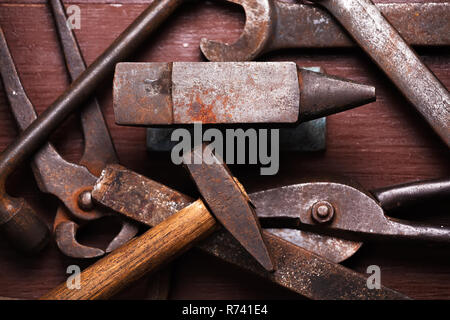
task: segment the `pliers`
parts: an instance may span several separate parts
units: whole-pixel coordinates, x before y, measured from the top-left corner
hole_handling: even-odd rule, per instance
[[[417,182],[373,190],[369,192],[354,184],[327,181],[307,182],[259,192],[251,195],[252,201],[257,208],[258,217],[262,220],[263,225],[268,226],[272,225],[304,230],[316,233],[359,242],[369,240],[413,240],[450,243],[450,229],[443,226],[435,227],[413,223],[387,216],[387,210],[413,204],[433,198],[450,199],[450,178],[434,180]]]
[[[104,167],[109,164],[118,162],[118,158],[98,102],[93,97],[83,109],[80,116],[85,143],[84,151],[79,164],[70,163],[62,158],[51,144],[47,143],[34,157],[33,166],[33,171],[39,187],[41,191],[55,195],[62,203],[58,207],[53,226],[57,245],[63,253],[70,257],[83,258],[89,258],[101,256],[105,253],[103,249],[86,246],[79,243],[76,238],[78,227],[90,221],[112,215],[117,216],[113,212],[102,210],[93,203],[90,194],[94,184]],[[4,37],[1,32],[0,43],[0,52],[2,56],[1,71],[4,87],[13,113],[19,127],[22,131],[38,117],[22,86]],[[61,42],[67,67],[72,81],[86,68],[77,42],[67,23],[63,5],[60,0],[49,0]],[[120,218],[121,230],[107,246],[106,252],[110,252],[136,235],[138,228],[136,224],[124,218]]]

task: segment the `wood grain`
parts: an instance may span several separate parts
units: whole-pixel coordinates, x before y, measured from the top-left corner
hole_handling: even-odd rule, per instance
[[[42,297],[43,300],[78,300],[107,299],[144,275],[155,270],[190,248],[197,242],[212,233],[217,225],[215,218],[211,214],[200,199],[193,203],[162,222],[139,237],[134,239],[80,273],[80,289],[71,289],[64,283]]]
[[[317,154],[281,153],[280,170],[276,177],[259,176],[259,168],[252,166],[230,166],[233,173],[250,192],[289,183],[294,183],[308,175],[347,176],[356,180],[367,189],[414,180],[450,176],[449,151],[382,73],[360,49],[343,50],[286,50],[265,55],[260,61],[294,61],[301,66],[322,66],[329,73],[376,86],[377,101],[366,106],[329,117],[326,152]],[[0,24],[4,30],[25,89],[40,114],[69,84],[50,11],[43,0],[0,0]],[[450,299],[450,265],[448,249],[437,246],[400,244],[393,246],[378,244],[365,244],[357,254],[343,264],[364,274],[369,265],[378,264],[382,272],[382,283],[414,298],[425,299],[433,298]],[[198,46],[201,37],[231,42],[238,38],[244,24],[244,12],[237,6],[208,1],[183,6],[158,31],[136,55],[132,61],[204,61]],[[188,253],[176,260],[173,285],[169,298],[178,299],[299,298],[293,294],[195,251]],[[68,265],[77,264],[83,269],[95,262],[72,259],[63,256],[53,244],[37,258],[23,257],[11,249],[4,241],[0,241],[0,295],[18,298],[37,298],[67,279],[66,269]],[[114,124],[111,96],[112,81],[108,81],[97,93],[123,165],[192,196],[196,196],[196,189],[183,169],[171,164],[169,155],[147,153],[145,147],[145,129],[121,127]],[[82,16],[81,29],[76,31],[82,52],[89,65],[111,42],[151,1],[137,0],[108,1],[100,0],[71,0],[64,3],[76,3],[80,5]],[[38,191],[29,167],[25,165],[9,180],[8,189],[12,195],[25,196],[50,225],[56,209],[56,200]],[[69,161],[78,161],[84,144],[77,119],[71,118],[51,137],[56,146]],[[419,49],[422,59],[446,86],[450,86],[450,53],[448,48]],[[435,224],[450,225],[449,208],[427,206],[408,211],[404,217]],[[18,134],[2,90],[0,90],[0,150],[4,149]],[[109,228],[103,223],[88,228],[79,236],[82,243],[104,244],[112,235]],[[145,296],[145,283],[137,283],[116,298],[141,298]]]

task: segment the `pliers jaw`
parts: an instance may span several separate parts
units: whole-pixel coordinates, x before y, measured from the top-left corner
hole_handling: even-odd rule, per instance
[[[50,143],[46,143],[35,155],[33,159],[33,171],[40,190],[55,196],[61,201],[54,222],[55,237],[58,246],[64,254],[76,258],[89,258],[101,256],[106,251],[99,248],[85,246],[79,243],[76,236],[77,231],[90,221],[114,214],[103,210],[90,200],[90,193],[102,168],[108,163],[117,161],[117,156],[99,106],[95,98],[86,105],[81,114],[81,119],[85,141],[85,150],[79,165],[66,161]],[[36,119],[37,115],[31,102],[28,98],[20,80],[3,33],[0,32],[1,69],[3,81],[12,112],[20,129],[24,130]],[[69,69],[79,69],[84,67],[81,55],[73,37],[71,30],[67,27],[62,4],[58,1],[51,1],[56,16],[64,21],[58,25],[67,36],[62,36],[62,45],[70,55],[66,56]],[[120,246],[136,235],[139,228],[132,222],[121,218],[121,230],[107,246],[106,253]],[[38,243],[32,247],[41,247],[45,242],[45,235],[49,233],[43,228],[39,228],[27,239],[28,243]],[[6,208],[10,211],[26,210],[31,211],[30,207],[21,199],[14,199],[15,207],[8,203]],[[3,204],[10,198],[3,197]],[[25,225],[22,221],[22,232]],[[0,177],[0,185],[4,182]],[[25,243],[19,245],[25,247]]]
[[[61,252],[67,256],[74,258],[94,258],[103,256],[106,253],[108,253],[123,245],[135,236],[139,230],[138,224],[123,218],[120,219],[121,229],[108,244],[105,250],[95,247],[83,245],[77,239],[77,233],[80,229],[80,225],[71,219],[68,212],[64,207],[60,206],[57,211],[53,229],[56,243]],[[89,221],[84,221],[81,226],[82,227],[89,223]]]

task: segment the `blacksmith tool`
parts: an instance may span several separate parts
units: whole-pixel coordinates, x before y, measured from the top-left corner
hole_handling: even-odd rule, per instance
[[[201,40],[200,47],[207,59],[213,61],[235,61],[252,60],[263,53],[284,48],[319,48],[348,47],[357,45],[328,12],[311,5],[285,2],[273,0],[239,1],[231,1],[242,5],[246,15],[246,24],[240,40],[233,44],[223,44],[205,39]],[[421,46],[450,46],[450,36],[447,31],[450,27],[450,3],[380,3],[376,5],[387,18],[398,30],[410,45]],[[326,119],[319,119],[302,123],[294,128],[280,128],[280,149],[295,151],[323,151],[326,147],[325,143]],[[147,147],[149,151],[169,151],[176,143],[169,139],[174,128],[158,128],[152,127],[147,129]],[[318,70],[312,70],[318,72],[323,72]]]
[[[405,192],[405,185],[393,186],[368,192],[348,183],[323,181],[309,182],[281,187],[249,194],[250,199],[265,230],[266,240],[268,234],[282,238],[284,243],[297,246],[335,263],[343,261],[358,251],[362,243],[320,233],[316,229],[312,230],[310,225],[299,223],[300,216],[307,216],[316,225],[331,228],[340,221],[346,221],[349,229],[360,229],[364,228],[370,231],[370,225],[379,238],[386,239],[388,230],[394,239],[403,238],[422,240],[431,239],[448,243],[450,237],[449,228],[430,228],[423,226],[411,226],[400,221],[388,218],[384,214],[384,204],[373,199],[371,195],[379,195],[388,190],[391,195],[398,189],[397,196],[390,196],[391,200],[397,199],[402,203],[406,193],[416,202],[443,199],[447,199],[450,194],[449,178],[407,184],[409,191]],[[192,203],[195,200],[117,165],[108,167],[99,181],[93,196],[100,203],[127,216],[150,226],[156,225],[171,215]],[[302,269],[295,269],[299,265],[292,260],[299,259],[306,262],[300,252],[296,258],[290,256],[296,250],[279,249],[285,246],[282,244],[271,247],[277,269],[273,274],[267,274],[253,262],[251,257],[242,250],[226,231],[219,231],[197,246],[203,251],[261,276],[312,299],[323,299],[325,294],[329,298],[338,298],[340,284],[326,285],[329,272],[321,273],[314,273],[314,267],[302,264]],[[286,262],[279,263],[279,250],[290,252]],[[401,235],[403,228],[410,231],[409,235]],[[318,289],[320,281],[324,281],[322,289]],[[369,239],[363,236],[358,241]],[[328,289],[336,292],[322,292]],[[353,234],[351,230],[346,233]]]
[[[90,198],[90,192],[101,171],[107,164],[114,163],[118,161],[112,141],[97,100],[93,98],[86,105],[81,114],[81,120],[85,141],[85,149],[79,165],[68,162],[62,158],[50,143],[45,144],[43,148],[35,154],[33,161],[33,171],[41,191],[55,195],[64,204],[58,207],[53,228],[57,245],[63,253],[70,257],[89,258],[100,256],[104,254],[103,250],[82,245],[76,240],[76,233],[80,223],[85,224],[89,221],[109,215],[116,215],[111,212],[100,211],[95,207]],[[20,129],[24,129],[37,117],[36,113],[21,84],[4,37],[0,39],[0,52],[3,58],[1,67],[7,96],[14,116]],[[75,38],[67,25],[63,7],[60,0],[51,0],[50,4],[54,14],[58,32],[61,40],[67,66],[72,80],[85,69],[84,63]],[[137,226],[125,219],[121,220],[122,227],[119,233],[108,245],[106,252],[110,252],[136,235],[138,230]]]
[[[257,209],[258,218],[267,226],[284,224],[293,228],[298,228],[355,241],[378,240],[409,240],[450,243],[450,229],[442,226],[436,227],[417,224],[398,219],[394,219],[387,216],[383,205],[388,205],[387,209],[392,209],[392,203],[405,203],[405,194],[416,202],[429,200],[430,196],[449,199],[450,195],[450,179],[440,179],[438,180],[419,182],[375,190],[372,194],[362,189],[358,186],[329,181],[319,182],[307,182],[264,191],[252,194],[251,199]],[[384,202],[378,202],[374,196],[382,198],[385,193],[389,193]]]
[[[99,202],[109,208],[121,213],[131,219],[145,224],[151,226],[157,225],[170,215],[180,210],[192,202],[192,198],[183,195],[160,184],[117,165],[107,167],[93,192],[93,197]],[[302,247],[333,262],[338,263],[347,259],[353,255],[361,246],[360,242],[349,241],[316,234],[291,228],[287,233],[277,235],[285,240]]]
[[[437,30],[449,45],[450,3],[432,4],[411,4],[405,4],[411,11],[396,23],[396,18],[391,21],[399,30],[395,29],[383,15],[383,4],[379,8],[369,0],[312,0],[328,10],[342,25],[359,45],[363,48],[394,83],[407,99],[420,113],[446,144],[450,147],[450,95],[447,89],[421,61],[400,34],[409,39],[407,30],[415,30],[413,39],[423,33],[415,28],[428,28],[432,35]],[[292,47],[299,39],[308,39],[307,42],[313,42],[310,31],[302,29],[302,14],[308,10],[271,0],[229,0],[243,6],[247,12],[260,13],[246,16],[248,20],[243,33],[237,42],[231,45],[203,40],[201,46],[203,52],[210,61],[225,61],[250,60],[271,48],[271,43],[276,48]],[[333,38],[338,39],[328,27],[329,20],[324,19],[325,24],[316,30],[326,42],[333,43]],[[416,21],[422,16],[428,17],[426,22]],[[389,9],[384,13],[389,17]]]
[[[450,148],[450,93],[434,74],[425,66],[417,55],[408,45],[398,32],[386,19],[371,0],[313,0],[327,9],[341,23],[354,39],[386,74],[408,100],[425,119],[445,143]]]
[[[129,242],[82,272],[80,290],[69,290],[64,283],[46,294],[42,299],[104,299],[110,297],[132,281],[136,280],[146,273],[155,270],[164,262],[190,247],[201,238],[213,233],[218,225],[201,200],[197,201],[144,177],[116,165],[106,168],[91,194],[102,204],[128,214],[139,216],[139,220],[155,226],[140,237]],[[223,229],[216,232],[198,246],[202,249],[284,286],[309,298],[322,299],[406,299],[408,297],[383,286],[378,290],[368,289],[365,277],[329,260],[319,256],[263,230],[263,235],[275,263],[275,272],[268,272],[247,252],[232,235]],[[225,177],[222,164],[213,164],[208,169],[214,186],[210,189],[206,184],[200,183],[203,195],[211,210],[217,210],[216,203],[222,213],[233,214],[227,207],[220,207],[221,203],[245,203],[249,206],[248,197],[239,182],[228,173]],[[220,181],[225,181],[228,186],[223,191],[233,190],[231,195],[216,189]],[[247,226],[237,224],[241,233]],[[203,171],[201,164],[194,175]],[[214,200],[210,207],[210,194]]]
[[[0,205],[0,231],[4,231],[7,236],[17,245],[23,249],[40,248],[45,241],[46,229],[42,222],[37,221],[32,209],[20,199],[15,199],[8,196],[5,191],[4,184],[10,173],[16,169],[18,165],[39,148],[58,125],[86,100],[90,97],[98,86],[113,70],[116,63],[123,60],[136,50],[160,24],[182,3],[190,0],[162,0],[153,1],[145,11],[116,39],[106,51],[96,59],[52,105],[48,108],[22,133],[20,137],[6,148],[0,156],[0,182],[2,198]],[[250,18],[252,12],[247,12],[246,16]]]
[[[425,202],[449,200],[450,196],[450,178],[443,178],[441,179],[437,179],[407,183],[399,185],[385,187],[373,190],[371,192],[376,199],[385,210],[392,210],[404,207],[410,207]]]
[[[8,195],[5,188],[5,184],[8,177],[11,172],[7,166],[0,174],[0,230],[7,240],[16,248],[27,253],[35,253],[40,251],[48,242],[50,235],[49,230],[45,222],[37,215],[29,204],[22,198],[15,198]],[[0,72],[5,91],[10,97],[11,101],[15,101],[19,97],[20,91],[17,90],[14,79],[15,68],[11,69],[9,50],[3,50],[7,47],[2,28],[0,28],[0,50],[2,50],[0,57]],[[11,160],[14,160],[15,154],[11,154]]]
[[[205,124],[262,123],[296,123],[318,118],[352,108],[375,100],[375,88],[332,76],[322,74],[299,68],[292,62],[175,62],[171,63],[119,63],[116,67],[113,91],[113,101],[116,123],[122,125],[160,125],[201,123]]]
[[[324,151],[326,148],[326,134],[327,120],[325,116],[321,118],[300,123],[292,127],[285,127],[279,128],[279,136],[280,150],[287,151],[313,152]],[[149,127],[147,130],[147,149],[151,152],[169,152],[179,142],[171,140],[172,132],[177,129],[173,127]],[[324,73],[324,70],[320,67],[304,67],[304,69],[320,73]],[[190,134],[194,137],[194,131],[192,127],[188,127]],[[224,130],[220,126],[212,127],[223,131]]]
[[[82,167],[78,166],[75,168],[71,163],[70,182],[65,181],[65,195],[72,192],[72,195],[68,195],[69,200],[63,198],[60,192],[55,192],[59,199],[63,200],[65,208],[58,208],[53,228],[56,234],[55,240],[62,252],[71,257],[87,258],[103,255],[104,251],[98,248],[89,247],[79,244],[76,238],[77,224],[69,219],[70,216],[86,221],[90,221],[92,216],[101,217],[112,213],[100,212],[90,200],[90,191],[92,178],[96,179],[107,164],[119,162],[110,134],[98,103],[94,97],[85,104],[80,115],[85,143],[84,152],[79,162]],[[56,29],[60,39],[70,77],[73,82],[86,68],[76,38],[68,26],[64,8],[61,0],[48,0],[55,20]],[[129,221],[121,220],[121,230],[108,245],[105,251],[110,252],[123,244],[135,236],[138,230],[137,226]],[[74,177],[80,177],[81,185],[76,185]],[[90,171],[91,175],[86,174],[85,167]],[[74,202],[74,196],[79,197]],[[68,190],[70,185],[73,190]]]
[[[195,183],[205,203],[220,223],[267,271],[274,271],[274,265],[261,233],[261,229],[253,207],[245,190],[241,184],[233,176],[221,159],[212,155],[211,151],[200,145],[193,149],[187,160],[192,160],[198,157],[203,160],[200,164],[192,163],[192,161],[185,161],[185,165],[192,179]],[[207,164],[203,156],[210,156],[211,162]],[[241,197],[239,194],[236,190],[240,191]]]
[[[315,181],[286,186],[250,194],[249,197],[262,224],[266,226],[264,233],[275,261],[276,269],[274,273],[266,273],[254,260],[225,230],[220,230],[196,246],[203,251],[312,299],[372,299],[365,294],[379,290],[359,293],[360,286],[355,280],[360,276],[337,264],[325,266],[324,261],[335,261],[340,255],[341,261],[355,253],[361,246],[362,242],[354,242],[316,233],[321,229],[296,230],[314,224],[328,229],[338,227],[341,220],[347,227],[345,233],[352,234],[357,230],[372,236],[384,238],[388,237],[449,242],[450,234],[448,228],[430,228],[405,224],[400,221],[385,217],[382,207],[371,195],[382,194],[381,189],[368,192],[347,183],[323,181]],[[193,199],[143,176],[137,174],[117,165],[106,168],[93,193],[93,197],[102,204],[127,216],[150,226],[154,226],[192,203]],[[435,197],[449,198],[448,178],[407,184],[417,186],[416,191],[407,193],[414,194],[415,202],[429,200],[431,192]],[[383,190],[400,190],[398,200],[403,199],[404,185],[383,188]],[[299,223],[303,216],[311,222],[305,224]],[[349,287],[358,291],[351,295],[347,291]],[[392,299],[391,295],[377,297]],[[340,274],[346,279],[336,278]],[[368,236],[361,236],[367,241]]]
[[[130,246],[125,246],[111,254],[108,258],[95,264],[81,275],[82,281],[81,288],[75,296],[64,284],[45,297],[47,298],[103,298],[112,295],[126,283],[143,275],[145,271],[152,270],[176,256],[216,230],[219,225],[216,218],[233,236],[259,263],[266,271],[274,271],[272,259],[264,241],[258,221],[246,194],[242,187],[229,172],[225,164],[199,145],[192,153],[206,154],[214,161],[210,165],[206,163],[187,165],[188,170],[202,193],[205,203],[200,199],[177,213],[137,239],[130,241]],[[209,213],[208,209],[214,212],[214,216]],[[94,187],[93,193],[97,192]]]
[[[97,88],[114,69],[115,64],[127,58],[143,43],[147,40],[150,35],[179,5],[188,0],[161,0],[152,2],[149,6],[86,70],[82,72],[67,90],[33,122],[23,131],[21,135],[0,154],[0,231],[18,247],[28,251],[36,250],[42,248],[48,235],[48,229],[43,222],[38,219],[32,208],[21,199],[16,199],[7,195],[4,184],[8,176],[27,158],[46,142],[49,136],[75,109],[81,107],[84,102],[88,100]]]
[[[287,48],[314,48],[351,47],[357,45],[347,33],[331,15],[322,9],[310,4],[288,3],[284,1],[272,0],[226,0],[242,6],[245,12],[246,21],[243,32],[238,40],[232,44],[228,44],[202,39],[200,46],[203,53],[209,61],[241,61],[252,60],[261,54],[275,50]],[[437,2],[435,3],[381,3],[375,4],[379,9],[399,32],[410,45],[421,46],[450,46],[450,36],[448,32],[450,25],[450,2]]]

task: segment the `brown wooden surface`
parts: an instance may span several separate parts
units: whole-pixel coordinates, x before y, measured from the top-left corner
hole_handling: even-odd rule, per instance
[[[327,151],[319,154],[282,154],[279,174],[272,177],[261,177],[256,167],[232,166],[232,170],[249,192],[290,183],[310,174],[344,175],[355,179],[368,189],[419,179],[432,178],[450,175],[449,151],[387,79],[360,49],[345,50],[288,50],[265,55],[261,60],[281,61],[292,60],[303,66],[322,66],[329,73],[377,86],[377,102],[355,110],[329,117],[327,139]],[[43,0],[0,0],[0,24],[3,28],[25,89],[38,111],[42,112],[68,86],[68,79],[50,13]],[[425,244],[365,244],[358,253],[343,264],[363,273],[370,264],[380,265],[382,284],[398,290],[414,298],[450,298],[450,261],[448,247]],[[134,61],[204,61],[197,45],[201,37],[219,40],[234,41],[239,35],[244,22],[244,12],[237,6],[208,1],[183,6],[148,42],[136,55]],[[198,252],[192,250],[176,260],[170,295],[172,299],[259,298],[298,298],[293,293],[283,290]],[[24,257],[12,250],[3,239],[0,243],[0,296],[20,298],[37,298],[66,279],[66,267],[72,263],[84,268],[93,263],[64,257],[52,243],[38,258]],[[99,99],[106,116],[122,165],[195,197],[196,189],[183,169],[172,165],[167,155],[150,154],[145,151],[145,128],[118,127],[114,123],[111,101],[111,80],[98,90]],[[89,65],[150,1],[144,0],[71,0],[64,3],[78,3],[81,8],[81,29],[76,31],[84,57]],[[26,165],[12,176],[8,184],[9,194],[25,196],[50,225],[56,209],[56,200],[39,192],[29,169]],[[76,119],[70,119],[52,136],[52,140],[67,160],[76,161],[82,152],[82,139]],[[450,84],[450,49],[419,49],[423,60],[448,88]],[[0,95],[0,150],[4,149],[18,134],[2,89]],[[449,208],[428,206],[405,213],[403,217],[450,226]],[[86,243],[104,243],[112,226],[100,222],[84,231],[80,239]],[[119,294],[118,298],[146,298],[147,278]]]

